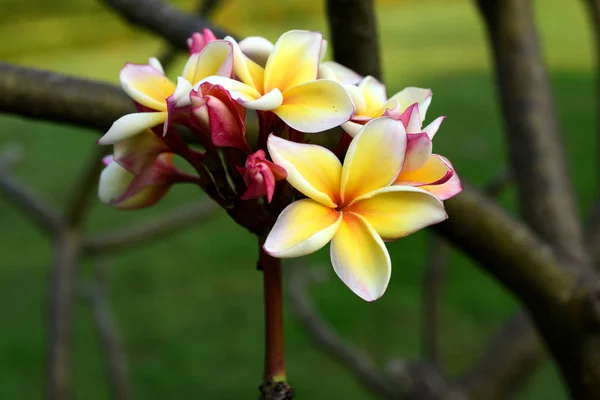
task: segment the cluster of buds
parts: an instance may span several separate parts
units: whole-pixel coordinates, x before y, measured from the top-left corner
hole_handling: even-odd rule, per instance
[[[126,64],[120,75],[122,87],[135,102],[138,112],[121,117],[100,140],[100,144],[114,144],[114,154],[105,159],[106,167],[100,177],[99,194],[102,201],[115,207],[126,209],[146,207],[158,202],[175,183],[195,183],[226,209],[236,222],[265,239],[263,250],[275,257],[297,257],[315,252],[331,241],[331,260],[336,273],[349,288],[363,299],[373,301],[383,294],[390,279],[391,263],[384,241],[394,240],[447,218],[442,201],[462,191],[459,179],[448,159],[432,153],[432,140],[444,118],[440,117],[423,127],[432,95],[430,90],[409,87],[388,98],[383,84],[371,76],[364,77],[335,62],[323,61],[327,46],[320,33],[296,30],[285,33],[273,44],[262,37],[249,37],[238,43],[230,36],[220,41],[207,29],[201,34],[194,34],[188,41],[190,57],[176,83],[167,78],[159,62],[152,58],[147,65]]]

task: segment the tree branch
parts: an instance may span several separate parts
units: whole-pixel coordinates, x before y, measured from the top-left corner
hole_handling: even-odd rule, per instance
[[[83,251],[86,255],[102,253],[103,254],[115,252],[151,241],[168,234],[191,226],[195,224],[200,220],[215,215],[221,209],[218,204],[210,200],[206,200],[201,202],[191,204],[172,211],[150,220],[129,227],[119,228],[114,231],[85,238],[83,242]]]
[[[145,29],[163,38],[169,42],[175,47],[182,50],[187,50],[186,41],[193,33],[205,28],[211,29],[216,36],[222,38],[231,34],[220,28],[201,16],[193,15],[185,12],[160,0],[104,0],[105,4],[117,12],[122,17],[131,24]]]
[[[96,273],[95,282],[87,284],[84,289],[84,294],[90,304],[98,330],[102,350],[106,358],[106,367],[112,393],[112,398],[116,400],[126,400],[131,398],[131,391],[128,374],[128,367],[124,348],[114,316],[109,303],[107,289],[103,283],[104,266],[102,264],[102,260],[96,260]]]
[[[465,189],[461,194],[444,202],[450,219],[432,228],[445,237],[499,280],[528,306],[538,308],[544,304],[561,305],[571,292],[575,283],[572,276],[561,268],[550,247],[542,241],[528,228],[511,216],[495,202],[464,182]]]
[[[597,136],[598,154],[600,154],[600,0],[583,0],[588,8],[594,36],[596,59],[596,112]],[[595,205],[590,222],[586,228],[586,235],[587,247],[591,254],[593,260],[600,265],[600,205],[598,200]],[[598,196],[600,199],[600,180],[596,189],[599,194]],[[600,172],[600,164],[597,172]]]
[[[29,188],[12,177],[8,171],[0,164],[0,191],[12,204],[18,208],[47,234],[54,236],[60,232],[64,225],[59,213],[55,210],[53,206],[47,203],[31,192]]]
[[[344,344],[342,340],[317,313],[309,298],[308,289],[310,278],[307,269],[302,266],[288,265],[290,276],[287,281],[291,309],[309,333],[315,344],[335,360],[352,372],[362,384],[374,393],[388,399],[396,399],[400,397],[396,390],[385,376],[385,374],[376,367],[369,358],[354,348]]]
[[[92,195],[95,194],[94,190],[97,186],[99,176],[104,166],[102,162],[103,156],[109,153],[110,148],[106,147],[100,147],[94,145],[93,153],[88,161],[88,165],[73,190],[66,212],[66,219],[68,224],[73,227],[79,227],[83,218],[89,209],[90,203],[92,199]]]
[[[135,111],[134,103],[118,86],[106,83],[78,78],[69,77],[56,73],[2,63],[0,65],[0,111],[32,118],[61,122],[99,129],[104,131],[108,129],[114,121],[124,115]]]
[[[518,190],[520,206],[525,220],[538,234],[554,248],[559,257],[565,258],[570,266],[587,265],[587,253],[583,243],[582,232],[576,210],[571,181],[568,175],[563,141],[535,27],[531,0],[477,0],[478,4],[487,26],[492,47],[505,124],[511,164]]]
[[[48,297],[48,333],[47,398],[51,400],[64,400],[71,397],[71,383],[70,379],[71,361],[71,343],[74,306],[74,289],[76,278],[76,271],[79,259],[79,233],[75,230],[67,229],[58,233],[58,237],[56,238],[54,259],[50,274]]]
[[[439,369],[441,368],[440,359],[440,350],[439,335],[440,331],[439,320],[439,310],[440,294],[442,289],[448,258],[450,248],[442,239],[436,236],[430,235],[427,253],[429,257],[426,270],[423,279],[423,352],[425,360],[430,364]]]
[[[377,23],[373,0],[327,0],[327,13],[333,50],[334,60],[363,75],[371,75],[377,78],[381,78],[381,72]]]
[[[164,69],[167,70],[168,68],[175,59],[177,55],[181,52],[181,48],[168,44],[159,54],[158,59],[161,63]],[[198,16],[204,17],[208,17],[215,12],[222,0],[199,0],[195,11]]]
[[[470,370],[465,373],[458,381],[458,385],[469,399],[501,400],[512,397],[521,389],[546,356],[545,350],[528,316],[521,311],[507,323],[503,324],[502,328],[490,339],[483,354]]]

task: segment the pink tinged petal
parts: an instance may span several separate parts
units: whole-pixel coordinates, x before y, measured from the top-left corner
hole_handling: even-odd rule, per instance
[[[421,122],[418,103],[414,103],[414,104],[410,106],[400,115],[399,119],[404,125],[406,129],[407,133],[419,133],[422,131],[421,128],[422,123]]]
[[[425,119],[428,108],[431,102],[432,97],[432,93],[430,89],[425,89],[413,87],[408,87],[391,97],[398,101],[402,110],[406,110],[410,106],[415,103],[419,103],[419,112],[421,119],[421,123]]]
[[[315,80],[317,76],[322,37],[321,33],[301,30],[292,30],[285,33],[277,40],[265,66],[264,85],[265,92],[271,91],[272,89],[277,88],[283,92],[296,86]]]
[[[165,75],[164,70],[164,69],[161,63],[158,59],[154,57],[150,57],[149,60],[149,65],[151,66],[163,75]]]
[[[144,187],[134,194],[116,203],[111,205],[117,208],[123,210],[142,209],[154,205],[164,197],[170,189],[171,185],[163,184],[165,185],[153,185]]]
[[[353,139],[347,151],[342,170],[341,187],[341,199],[343,204],[348,205],[356,198],[366,193],[388,186],[396,179],[403,165],[407,146],[407,137],[403,124],[388,117],[381,117],[368,122],[364,127]]]
[[[391,274],[391,261],[385,245],[373,227],[362,217],[354,213],[344,212],[342,222],[331,242],[330,255],[334,270],[340,279],[357,295],[367,301],[373,301],[382,296],[388,285]]]
[[[319,79],[329,79],[334,80],[342,84],[356,85],[362,78],[362,76],[354,71],[338,63],[331,61],[325,61],[320,64],[319,73]]]
[[[262,96],[261,93],[251,86],[236,80],[220,76],[211,76],[204,79],[195,85],[194,84],[194,89],[198,90],[203,84],[208,83],[221,86],[230,93],[231,97],[237,101],[251,101],[259,99]]]
[[[426,132],[422,132],[420,133],[407,135],[407,147],[405,161],[402,170],[408,172],[417,170],[425,166],[432,154],[432,142]]]
[[[231,43],[233,51],[234,66],[234,72],[238,79],[245,84],[250,86],[261,93],[263,93],[264,85],[264,78],[265,72],[264,68],[245,55],[244,55],[237,42],[229,36],[224,39]]]
[[[424,190],[408,186],[391,186],[367,194],[344,210],[352,212],[361,216],[368,221],[378,234],[385,240],[394,240],[408,235],[430,225],[435,224],[447,219],[447,215],[441,201],[433,195]]]
[[[162,74],[164,73],[149,65],[126,64],[121,71],[120,76],[121,85],[124,91],[135,101],[140,104],[153,110],[166,111],[167,107],[166,100],[175,90],[175,84]]]
[[[311,199],[302,199],[291,204],[282,211],[267,238],[263,247],[266,252],[272,256],[282,258],[298,257],[313,253],[325,246],[337,232],[342,219],[341,213]]]
[[[352,137],[356,136],[360,131],[363,127],[365,125],[351,121],[347,121],[349,122],[346,122],[341,125],[342,129]]]
[[[157,126],[165,122],[167,118],[167,112],[147,112],[143,113],[135,113],[126,115],[116,120],[106,134],[98,140],[98,144],[105,145],[113,144],[132,137],[146,130]]]
[[[166,144],[161,140],[149,129],[128,139],[118,142],[114,144],[114,160],[130,172],[134,174],[140,174],[145,167],[153,162],[158,154],[168,151]]]
[[[328,207],[335,208],[339,201],[340,178],[342,170],[341,164],[337,157],[326,148],[316,145],[292,142],[270,134],[267,144],[270,156],[276,164],[285,169],[287,176],[287,181],[295,188],[308,197]]]
[[[450,178],[446,181],[442,181],[435,185],[428,185],[420,186],[420,188],[429,192],[441,200],[446,200],[460,193],[464,189],[458,175],[457,174],[449,160],[442,156],[439,156],[444,163],[452,170],[452,174]]]
[[[283,95],[278,89],[274,89],[269,92],[263,96],[255,100],[247,101],[239,101],[243,106],[249,109],[268,111],[277,109],[282,104],[283,100]]]
[[[349,120],[355,110],[353,104],[347,93],[341,85],[333,81],[327,80],[318,80],[300,85],[283,92],[283,105],[272,111],[292,128],[301,132],[311,133],[324,131],[338,126]]]
[[[192,54],[189,58],[183,72],[183,77],[193,85],[205,78],[214,75],[218,75],[230,77],[233,69],[233,51],[231,42],[223,40],[217,40],[209,42],[200,53]]]
[[[326,39],[322,39],[321,44],[319,56],[319,61],[322,63],[326,55],[328,47],[328,42]]]
[[[135,176],[117,163],[116,162],[112,162],[103,169],[100,175],[98,190],[98,194],[101,201],[106,204],[111,204],[123,196],[126,192],[128,188]]]
[[[239,42],[239,46],[241,50],[246,56],[259,65],[263,67],[265,66],[268,58],[275,46],[268,40],[262,37],[256,36],[251,36],[246,38]]]
[[[362,91],[367,110],[364,111],[364,115],[374,118],[381,116],[383,114],[382,110],[387,102],[387,98],[385,86],[375,78],[371,76],[367,76],[358,84],[358,88]]]
[[[416,170],[402,170],[393,184],[398,185],[421,186],[426,185],[438,185],[447,181],[451,178],[453,171],[452,167],[439,155],[433,154],[422,167]]]
[[[181,77],[178,77],[177,85],[175,90],[171,96],[167,100],[167,104],[171,103],[175,107],[179,108],[184,107],[190,105],[190,93],[192,89],[191,83],[187,80]]]
[[[423,127],[423,131],[427,133],[428,136],[432,139],[440,128],[441,124],[446,117],[442,116],[437,118],[424,128]]]
[[[400,120],[403,113],[403,111],[400,106],[400,105],[397,100],[393,99],[389,99],[384,108],[385,108],[385,111],[383,112],[383,116],[387,116],[396,120]]]

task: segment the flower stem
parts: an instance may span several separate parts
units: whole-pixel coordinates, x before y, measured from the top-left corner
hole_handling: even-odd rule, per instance
[[[258,269],[263,270],[264,294],[265,330],[265,364],[264,375],[265,381],[271,380],[276,382],[285,381],[286,377],[284,354],[283,319],[282,280],[281,261],[267,254],[263,249],[263,241],[259,239],[259,258]]]

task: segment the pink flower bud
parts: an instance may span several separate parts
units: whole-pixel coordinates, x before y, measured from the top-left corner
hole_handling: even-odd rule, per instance
[[[211,30],[207,29],[203,29],[201,34],[197,32],[193,34],[191,38],[188,38],[187,43],[189,49],[190,55],[198,53],[211,41],[217,40],[217,38]]]
[[[222,87],[205,82],[196,90],[191,92],[190,98],[191,100],[192,114],[195,118],[195,124],[198,129],[210,132],[212,143],[218,147],[231,147],[250,152],[250,148],[246,140],[246,131],[244,123],[245,112],[245,108],[231,98],[230,93]]]
[[[102,161],[107,165],[100,175],[98,193],[101,201],[119,209],[138,209],[150,206],[162,199],[174,183],[179,182],[192,181],[194,177],[188,176],[177,169],[172,162],[172,154],[165,153],[158,156],[137,174],[130,172],[109,156]]]
[[[242,176],[247,188],[241,199],[244,200],[259,198],[266,195],[269,203],[271,202],[273,195],[276,181],[287,178],[287,174],[284,168],[271,162],[266,159],[265,151],[259,150],[248,156],[246,160],[245,167],[237,167],[238,171]]]

